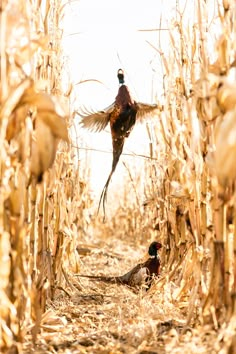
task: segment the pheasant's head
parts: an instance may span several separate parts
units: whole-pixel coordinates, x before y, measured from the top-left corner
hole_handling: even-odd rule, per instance
[[[117,75],[119,82],[119,84],[124,84],[124,71],[121,69],[119,69]]]
[[[161,248],[162,248],[162,247],[161,243],[155,241],[150,244],[148,252],[150,256],[155,256],[156,258],[158,250]]]

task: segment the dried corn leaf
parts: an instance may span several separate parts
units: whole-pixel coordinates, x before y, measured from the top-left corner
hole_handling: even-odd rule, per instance
[[[215,171],[221,185],[226,186],[229,181],[235,180],[236,176],[236,166],[235,162],[236,150],[236,109],[235,109],[228,112],[225,116],[217,130],[216,137],[215,136],[216,144],[215,142],[216,148],[214,155],[214,163]]]
[[[31,153],[30,162],[30,168],[31,172],[41,180],[43,174],[48,168],[52,166],[55,157],[58,141],[53,134],[49,126],[44,123],[43,119],[41,119],[39,114],[35,121],[35,130],[32,139]]]
[[[52,309],[48,309],[42,316],[40,325],[48,330],[59,330],[65,326],[67,325],[67,321],[65,317],[59,317]]]
[[[207,78],[200,79],[194,84],[193,89],[194,95],[196,99],[196,107],[199,118],[205,121],[213,120],[222,113],[218,105],[217,99],[216,94],[217,96],[217,88],[219,84],[219,77],[213,74],[208,74]]]
[[[35,88],[33,84],[25,90],[23,95],[22,96],[17,108],[24,105],[28,105],[32,106],[32,110],[35,106],[38,110],[44,110],[55,111],[55,105],[49,94],[43,93],[39,93],[35,91]]]
[[[11,262],[10,257],[10,251],[11,247],[10,240],[10,236],[7,232],[3,232],[0,236],[0,278],[1,280],[0,285],[0,289],[4,289],[8,286],[10,271]],[[4,318],[3,314],[1,312],[1,318]],[[2,300],[2,295],[1,298]],[[1,306],[2,308],[2,303]]]
[[[221,72],[226,72],[229,67],[229,58],[230,60],[229,51],[229,45],[230,45],[228,36],[224,33],[225,34],[222,34],[217,42],[216,49],[218,52],[218,62],[221,69]]]
[[[32,83],[30,79],[25,79],[15,88],[11,90],[8,97],[4,103],[3,101],[3,105],[1,108],[0,116],[1,120],[3,117],[9,118],[15,108],[19,103],[23,94],[29,87]]]
[[[188,197],[188,194],[186,193],[186,189],[184,189],[182,184],[181,184],[177,181],[173,181],[175,180],[171,181],[170,186],[170,195],[177,198],[183,198]]]
[[[37,93],[32,85],[27,82],[24,86],[20,86],[19,92],[16,96],[18,101],[12,99],[12,103],[11,108],[15,107],[9,119],[6,135],[8,141],[14,138],[18,139],[19,149],[19,157],[21,161],[25,162],[27,157],[31,156],[30,161],[30,171],[37,176],[38,180],[41,180],[43,174],[48,168],[52,166],[55,157],[58,139],[62,139],[68,142],[69,140],[65,118],[56,113],[56,101],[48,95],[44,93]],[[31,145],[31,152],[29,151],[28,146]]]
[[[38,39],[35,39],[29,41],[29,42],[20,48],[19,49],[15,54],[14,59],[18,66],[22,66],[32,60],[32,56],[41,48],[42,49],[46,48],[46,46],[49,41],[48,37],[46,36],[43,37]]]
[[[225,79],[219,86],[219,87],[217,91],[217,101],[222,112],[224,113],[235,108],[236,106],[236,84],[228,82]]]
[[[10,119],[9,119],[6,131],[6,139],[9,141],[16,137],[17,137],[18,134],[22,133],[22,129],[24,129],[26,117],[29,116],[30,112],[30,108],[28,105],[24,105],[15,110],[13,114],[11,114]]]
[[[51,132],[54,136],[67,142],[69,142],[67,127],[65,119],[59,116],[54,112],[56,111],[46,111],[40,110],[40,112],[37,117],[37,118],[41,120],[50,128]]]

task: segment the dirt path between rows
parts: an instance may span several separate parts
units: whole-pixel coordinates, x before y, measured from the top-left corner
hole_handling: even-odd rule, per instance
[[[162,287],[157,283],[147,292],[141,291],[136,293],[125,286],[92,281],[85,278],[80,278],[68,273],[69,286],[64,289],[58,289],[54,300],[48,307],[48,311],[44,314],[36,346],[32,345],[30,333],[26,338],[24,346],[24,353],[97,353],[101,354],[136,353],[142,354],[183,353],[212,353],[220,353],[220,331],[215,331],[209,326],[194,325],[195,327],[186,326],[188,303],[175,304],[171,296],[171,290],[174,286],[171,282]],[[137,250],[121,242],[109,241],[109,244],[101,244],[96,247],[87,245],[80,248],[80,274],[95,274],[118,275],[122,274],[138,262],[145,253],[145,246]]]

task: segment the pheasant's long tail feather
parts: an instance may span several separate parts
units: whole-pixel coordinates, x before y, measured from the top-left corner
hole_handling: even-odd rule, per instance
[[[122,139],[115,139],[113,142],[113,154],[112,169],[110,173],[106,183],[102,191],[100,198],[98,208],[98,212],[96,213],[99,213],[100,207],[102,202],[103,208],[103,212],[104,216],[103,221],[105,222],[106,215],[105,210],[105,206],[107,198],[108,187],[112,176],[114,172],[119,161],[120,156],[122,152],[124,143],[124,138],[120,138]]]
[[[76,275],[79,277],[87,278],[97,281],[99,281],[113,283],[119,283],[120,281],[120,277],[103,276],[84,275],[78,274]]]
[[[105,221],[105,206],[107,198],[107,194],[108,188],[112,175],[114,171],[112,170],[103,189],[101,194],[99,202],[98,209],[97,213],[99,213],[100,207],[102,202],[103,207],[103,211],[104,217],[103,221]]]

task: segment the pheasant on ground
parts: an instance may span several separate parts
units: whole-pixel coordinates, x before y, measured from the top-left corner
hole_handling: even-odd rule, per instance
[[[149,258],[144,262],[137,265],[129,271],[123,275],[119,276],[102,276],[87,275],[77,274],[78,277],[85,277],[96,281],[100,281],[108,283],[114,283],[127,285],[131,287],[135,287],[136,288],[144,285],[148,288],[150,287],[154,278],[160,274],[160,261],[158,253],[158,250],[162,248],[161,243],[155,241],[150,244],[148,252]]]
[[[100,210],[101,201],[103,205],[104,217],[105,219],[105,205],[107,196],[107,192],[110,181],[118,163],[121,154],[123,149],[125,138],[128,138],[131,131],[137,121],[142,121],[143,119],[152,115],[156,115],[159,108],[157,104],[146,104],[134,101],[131,96],[128,88],[124,83],[124,73],[122,69],[119,69],[117,75],[120,86],[114,103],[113,103],[108,107],[101,111],[97,112],[89,112],[85,110],[75,112],[81,116],[81,126],[90,130],[99,132],[105,129],[108,123],[110,123],[111,134],[112,138],[113,154],[112,168],[100,197],[98,211]]]

